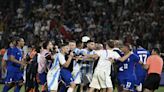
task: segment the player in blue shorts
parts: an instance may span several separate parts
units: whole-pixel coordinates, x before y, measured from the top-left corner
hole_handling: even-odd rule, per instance
[[[142,84],[143,84],[147,74],[147,71],[144,69],[143,69],[141,64],[137,63],[135,69],[135,71],[137,79],[136,83],[137,87],[137,91],[142,91]],[[138,38],[136,42],[137,48],[138,49],[134,50],[134,52],[140,59],[140,61],[144,63],[145,65],[146,63],[146,61],[149,56],[150,56],[150,52],[143,48],[142,45],[142,41],[139,39]]]
[[[133,92],[134,91],[134,87],[136,79],[135,70],[134,72],[135,67],[135,64],[139,62],[139,57],[137,55],[133,54],[131,54],[128,59],[126,59],[122,65],[122,69],[124,74],[123,75],[119,75],[125,78],[122,80],[123,84],[123,92]],[[130,52],[130,48],[129,44],[125,44],[121,49],[124,53],[124,55],[125,55]]]
[[[118,88],[117,87],[118,92],[122,92],[123,90],[123,82],[124,78],[123,65],[125,62],[122,62],[118,60],[116,61],[117,71],[116,77],[117,75]],[[113,51],[117,52],[121,57],[125,55],[124,54],[120,49],[119,46],[120,48],[121,42],[119,45],[119,43],[116,39],[114,46]]]
[[[7,52],[8,59],[7,62],[7,75],[5,79],[5,85],[3,89],[3,92],[8,92],[8,89],[9,91],[12,87],[16,86],[14,90],[14,92],[19,92],[21,87],[23,83],[23,69],[21,69],[23,65],[24,66],[26,65],[23,60],[24,60],[23,57],[22,47],[24,46],[24,39],[22,38],[18,38],[20,39],[17,39],[16,43],[16,47],[12,48],[9,48]]]

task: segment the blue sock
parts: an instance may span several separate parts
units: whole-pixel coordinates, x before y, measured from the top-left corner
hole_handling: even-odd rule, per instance
[[[2,92],[9,92],[7,91],[11,89],[11,87],[10,87],[6,85],[5,85]]]
[[[20,92],[20,90],[22,86],[17,85],[15,89],[14,88],[14,92]]]
[[[62,85],[59,92],[65,92],[66,90],[66,86],[64,85]]]

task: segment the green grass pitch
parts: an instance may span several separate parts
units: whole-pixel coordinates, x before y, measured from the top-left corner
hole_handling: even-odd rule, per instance
[[[164,92],[164,86],[162,87],[163,86],[159,87],[159,89],[154,92]],[[3,87],[4,86],[0,84],[0,92],[2,92]],[[20,92],[25,92],[24,89],[24,87],[22,87]],[[13,89],[12,89],[8,92],[13,92]],[[116,90],[113,92],[118,92]]]

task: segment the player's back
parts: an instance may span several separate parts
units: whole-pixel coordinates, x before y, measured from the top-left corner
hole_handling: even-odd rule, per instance
[[[133,52],[138,56],[139,56],[141,63],[142,61],[145,65],[146,63],[146,61],[149,56],[150,56],[150,52],[143,48],[139,48]],[[142,67],[139,63],[137,64],[136,65],[135,71],[137,76],[146,76],[146,70],[142,68]]]
[[[135,63],[136,65],[139,61],[139,57],[137,55],[133,54],[131,54],[127,60],[125,62],[123,66],[124,68],[125,75],[127,78],[133,76],[133,77],[136,76],[134,71],[135,67]]]

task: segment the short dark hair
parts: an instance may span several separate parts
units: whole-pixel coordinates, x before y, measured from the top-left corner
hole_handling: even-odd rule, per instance
[[[86,43],[87,43],[87,44],[95,41],[92,40],[88,40]]]
[[[43,49],[47,49],[47,47],[50,41],[45,41],[43,44]]]
[[[136,41],[136,45],[137,47],[142,46],[143,46],[143,43],[141,39],[137,39]]]
[[[80,47],[82,43],[82,41],[78,40],[76,43],[77,47]]]
[[[154,48],[151,50],[153,50],[158,54],[160,54],[160,50],[158,48]]]
[[[75,40],[71,40],[68,42],[76,43],[76,41]]]

